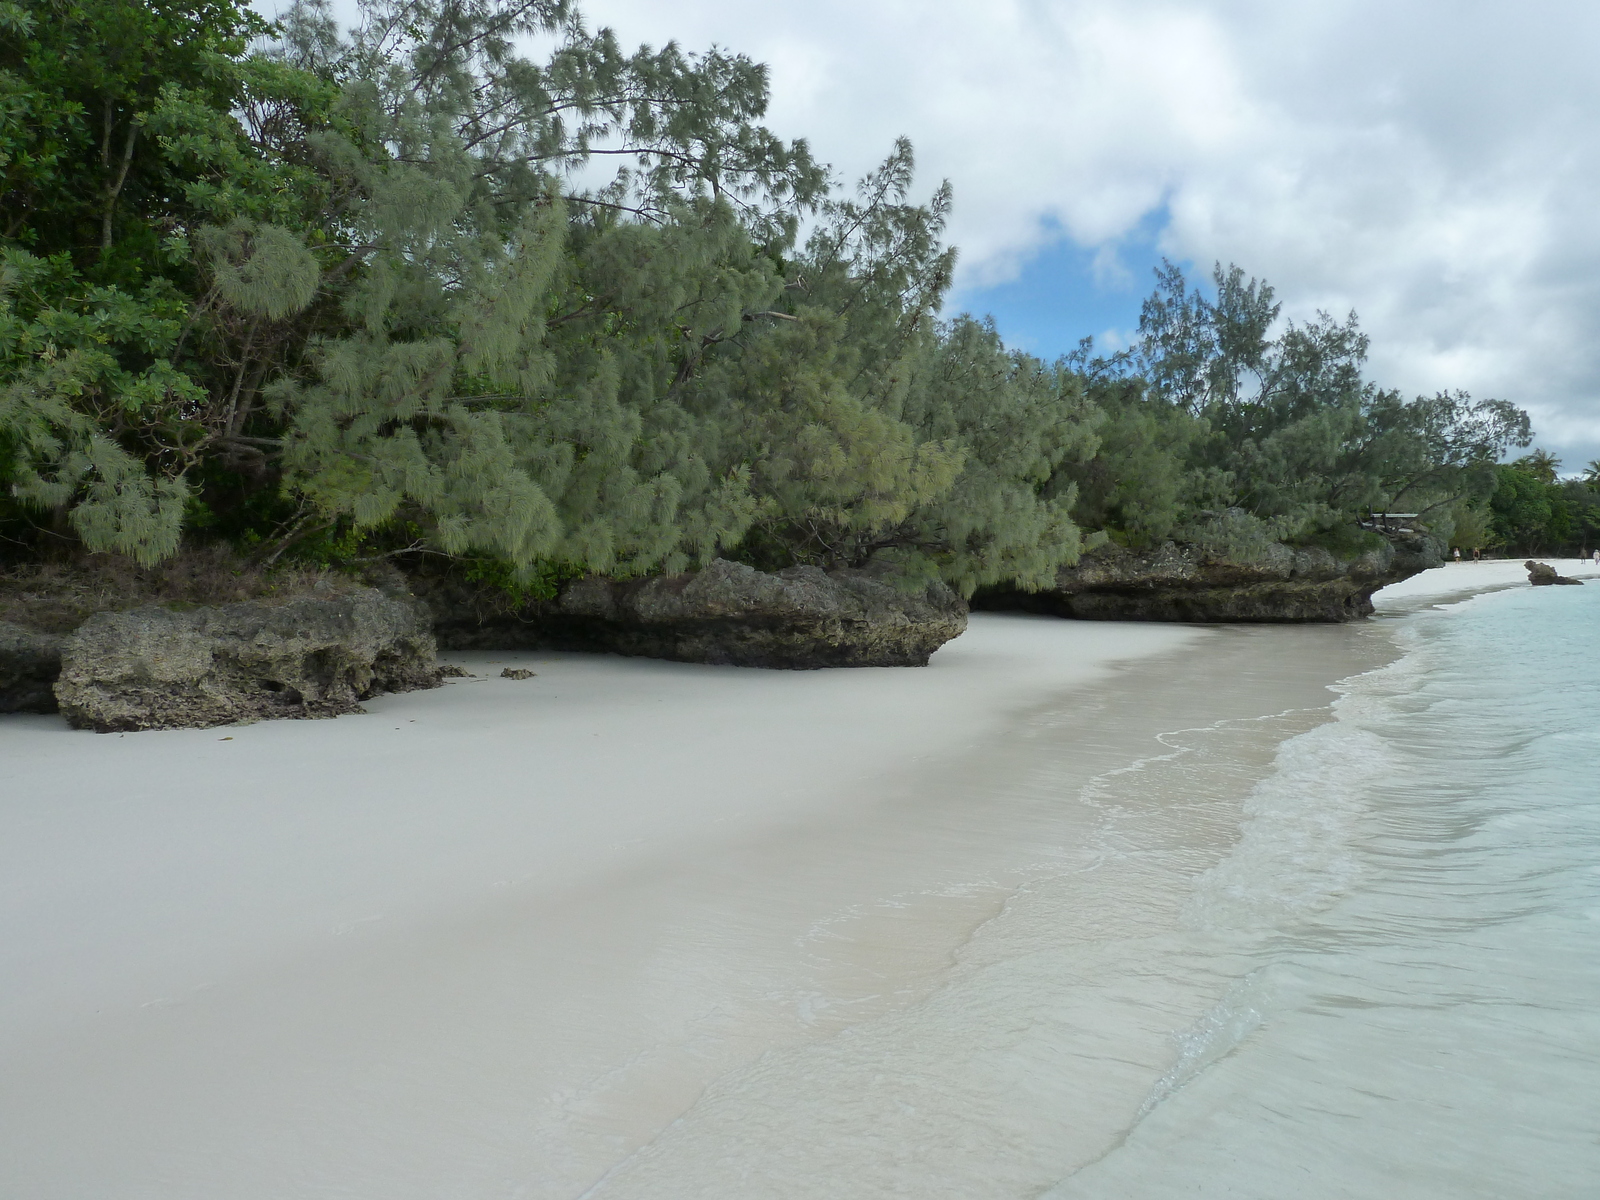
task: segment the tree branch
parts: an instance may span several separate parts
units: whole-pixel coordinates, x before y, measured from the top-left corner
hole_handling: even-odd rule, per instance
[[[138,120],[131,117],[119,168],[114,183],[108,182],[102,218],[101,250],[109,253],[113,243],[113,217],[118,196],[124,185],[131,165],[138,128]],[[104,158],[109,155],[110,116],[108,103],[108,122]]]

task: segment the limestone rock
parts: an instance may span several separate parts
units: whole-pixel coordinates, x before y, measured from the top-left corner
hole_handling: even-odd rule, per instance
[[[1528,571],[1530,584],[1537,586],[1562,585],[1582,585],[1581,580],[1560,576],[1556,570],[1549,564],[1528,560],[1523,564]]]
[[[801,566],[770,573],[725,560],[716,560],[700,572],[622,581],[593,577],[571,582],[556,600],[509,609],[495,607],[460,581],[420,580],[413,583],[436,612],[435,632],[444,648],[482,650],[575,649],[687,661],[785,669],[806,669],[836,666],[924,666],[934,650],[966,629],[966,603],[939,582],[910,592],[869,571]]]
[[[211,726],[273,718],[316,718],[360,711],[360,701],[380,693],[437,687],[439,675],[427,609],[408,595],[365,588],[342,594],[303,596],[279,603],[260,601],[183,609],[160,605],[96,614],[64,641],[61,674],[54,690],[62,713],[73,726],[105,732]]]
[[[1443,563],[1441,546],[1428,536],[1398,538],[1353,558],[1341,559],[1322,548],[1297,548],[1275,543],[1247,562],[1214,555],[1199,546],[1168,542],[1150,551],[1134,551],[1113,545],[1099,547],[1057,574],[1056,587],[1034,593],[999,588],[975,598],[975,607],[1025,610],[1081,619],[1267,623],[1340,622],[1363,618],[1373,611],[1371,596],[1377,589]]]
[[[52,686],[60,672],[62,638],[41,633],[10,623],[0,621],[0,713],[23,712],[51,713],[58,709]]]

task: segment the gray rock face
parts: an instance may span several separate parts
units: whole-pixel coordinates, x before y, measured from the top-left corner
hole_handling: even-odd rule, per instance
[[[1136,552],[1112,545],[1100,547],[1058,573],[1056,587],[1035,593],[1002,589],[979,596],[974,607],[1019,609],[1082,619],[1269,623],[1344,622],[1372,614],[1371,596],[1377,589],[1443,563],[1442,548],[1435,540],[1420,536],[1394,541],[1352,559],[1341,559],[1322,548],[1299,549],[1276,543],[1249,563],[1214,556],[1200,547],[1169,542],[1152,551]]]
[[[157,605],[120,612],[99,612],[64,641],[61,674],[54,689],[62,713],[73,726],[105,732],[212,726],[274,718],[319,718],[360,711],[359,701],[380,693],[437,687],[439,675],[427,609],[409,596],[361,588],[351,593],[301,597],[280,603],[257,601],[183,610]]]
[[[60,671],[62,639],[53,635],[39,633],[11,623],[0,622],[0,713],[25,712],[51,713],[58,710],[53,685]]]
[[[1583,585],[1581,580],[1560,576],[1556,570],[1549,564],[1528,560],[1523,563],[1529,574],[1529,582],[1535,586],[1564,585]]]
[[[941,583],[908,593],[869,572],[796,566],[773,574],[718,559],[700,572],[625,581],[590,578],[570,583],[557,600],[508,612],[484,611],[460,585],[438,584],[418,588],[435,610],[439,642],[448,649],[578,649],[686,661],[785,669],[806,669],[837,666],[924,666],[934,650],[966,629],[967,610],[963,601]]]

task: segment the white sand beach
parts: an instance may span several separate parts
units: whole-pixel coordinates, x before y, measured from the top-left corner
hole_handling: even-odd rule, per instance
[[[1454,563],[1425,572],[1381,590],[1373,598],[1379,614],[1391,614],[1411,610],[1417,607],[1504,588],[1529,586],[1523,559],[1496,559],[1487,561]],[[1564,576],[1581,579],[1600,578],[1600,572],[1591,559],[1540,558]]]
[[[1282,739],[1326,719],[1329,683],[1393,656],[1382,620],[1349,627],[1201,627],[1085,623],[981,613],[927,668],[772,672],[578,655],[452,655],[475,675],[436,691],[381,698],[346,719],[132,735],[76,734],[53,716],[0,721],[0,1194],[53,1200],[474,1197],[890,1195],[915,1179],[948,1178],[951,1196],[1015,1195],[1101,1153],[1172,1060],[1171,1034],[1203,1013],[1223,979],[1131,989],[1181,946],[1181,883],[1216,862],[1237,834],[1240,798]],[[1526,581],[1519,562],[1446,566],[1388,591],[1381,613]],[[1077,990],[1051,992],[1037,950],[1077,943]],[[533,680],[500,679],[503,666],[531,667]]]

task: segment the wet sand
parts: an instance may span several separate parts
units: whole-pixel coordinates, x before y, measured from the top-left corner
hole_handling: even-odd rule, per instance
[[[1237,835],[1240,800],[1281,740],[1326,719],[1330,683],[1393,654],[1380,622],[1350,627],[1211,628],[1080,623],[984,613],[926,669],[775,673],[587,656],[455,656],[478,676],[435,692],[380,699],[364,717],[116,737],[71,733],[52,717],[0,722],[0,955],[0,1193],[44,1197],[471,1197],[888,1195],[922,1170],[969,1181],[961,1195],[1014,1195],[1102,1152],[1172,1058],[1171,1034],[1213,1003],[1222,979],[1128,988],[1182,946],[1178,911],[1186,882],[1218,861]],[[1028,975],[1040,947],[1080,944],[1071,993]],[[539,672],[520,683],[496,677],[507,664]]]

